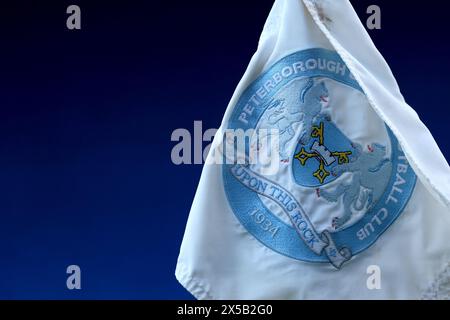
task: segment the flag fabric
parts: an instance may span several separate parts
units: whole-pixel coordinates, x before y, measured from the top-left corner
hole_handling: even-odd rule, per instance
[[[413,109],[406,103],[387,64],[372,42],[348,0],[276,0],[263,29],[257,49],[232,97],[211,147],[190,212],[175,273],[180,283],[198,299],[445,299],[450,291],[450,168],[432,136]],[[276,161],[276,171],[266,171],[264,165],[247,161],[253,145],[243,151],[246,161],[214,161],[224,158],[224,138],[228,132],[254,130],[253,134],[264,129],[275,130],[265,134],[277,141],[277,147],[270,157]]]

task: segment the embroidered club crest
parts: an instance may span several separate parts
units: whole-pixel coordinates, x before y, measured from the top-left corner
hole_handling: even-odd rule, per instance
[[[280,168],[276,174],[266,175],[258,164],[227,163],[222,166],[225,191],[234,214],[247,231],[264,245],[279,253],[301,261],[329,263],[339,269],[354,256],[370,247],[389,227],[403,211],[414,189],[416,177],[393,134],[378,117],[374,117],[373,113],[362,90],[338,54],[324,49],[308,49],[290,55],[280,60],[251,84],[239,99],[228,122],[228,129],[237,130],[260,129],[276,129],[279,146],[277,150],[280,161]],[[368,117],[379,121],[367,121]]]

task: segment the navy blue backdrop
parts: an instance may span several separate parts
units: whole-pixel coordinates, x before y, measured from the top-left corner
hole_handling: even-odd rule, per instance
[[[178,127],[192,130],[194,120],[202,120],[204,129],[219,125],[226,106],[256,47],[260,32],[272,4],[272,0],[184,1],[31,1],[2,1],[0,11],[0,298],[57,299],[159,299],[192,298],[174,278],[175,265],[187,217],[201,171],[201,165],[176,166],[171,163],[170,152],[175,143],[170,141],[172,131]],[[447,158],[450,154],[447,118],[450,64],[450,45],[447,40],[448,24],[447,12],[441,7],[415,5],[410,1],[354,0],[353,4],[365,22],[367,5],[378,4],[382,10],[382,30],[369,31],[372,38],[390,65],[408,102],[414,107],[433,134]],[[65,27],[67,6],[76,3],[82,9],[82,31],[70,31]],[[70,291],[66,288],[66,266],[78,264],[82,270],[82,289]]]

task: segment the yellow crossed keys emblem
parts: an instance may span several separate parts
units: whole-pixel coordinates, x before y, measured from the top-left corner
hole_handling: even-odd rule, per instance
[[[329,166],[330,165],[335,162],[337,157],[338,164],[342,164],[350,162],[348,156],[353,153],[350,151],[330,151],[325,147],[324,142],[324,125],[321,121],[319,126],[312,126],[311,138],[318,138],[318,142],[316,140],[311,148],[313,152],[307,152],[304,147],[296,154],[294,156],[295,159],[299,160],[302,166],[306,164],[308,160],[312,158],[316,158],[320,162],[319,167],[313,174],[313,175],[322,185],[326,177],[330,176],[330,172],[326,170],[325,165]]]

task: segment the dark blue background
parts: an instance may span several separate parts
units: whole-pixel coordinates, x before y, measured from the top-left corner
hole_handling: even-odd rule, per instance
[[[176,166],[171,163],[170,152],[175,143],[170,141],[171,132],[178,127],[192,130],[194,120],[202,120],[205,129],[219,125],[227,104],[256,47],[260,32],[272,4],[271,0],[185,1],[1,1],[0,13],[0,298],[170,299],[192,297],[175,281],[174,270],[185,224],[201,170],[199,165]],[[390,65],[406,98],[430,129],[446,156],[450,155],[447,114],[449,89],[450,55],[448,16],[444,0],[438,5],[419,5],[412,1],[355,1],[354,5],[361,19],[366,20],[365,10],[369,4],[379,4],[382,10],[382,30],[370,31],[375,43]],[[67,5],[80,4],[82,11],[82,31],[68,31],[65,26]],[[82,290],[67,291],[65,268],[71,264],[78,264],[82,269]]]

